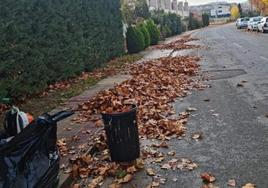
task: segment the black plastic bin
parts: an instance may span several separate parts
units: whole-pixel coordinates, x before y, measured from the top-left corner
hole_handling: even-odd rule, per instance
[[[104,122],[106,135],[112,161],[121,162],[129,162],[139,158],[140,154],[139,137],[138,133],[137,118],[137,110],[136,106],[133,106],[131,110],[129,112],[117,113],[106,114],[102,114],[102,117]]]

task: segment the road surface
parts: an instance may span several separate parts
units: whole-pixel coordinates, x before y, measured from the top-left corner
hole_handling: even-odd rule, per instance
[[[216,177],[215,185],[221,187],[228,187],[227,183],[229,179],[235,179],[238,188],[247,183],[252,183],[261,188],[268,188],[268,119],[266,116],[268,113],[268,35],[246,32],[242,30],[237,30],[232,23],[227,25],[206,28],[202,30],[196,31],[193,35],[199,38],[202,45],[210,47],[193,52],[203,57],[202,63],[202,71],[208,71],[212,76],[212,81],[208,81],[212,87],[200,92],[194,92],[182,102],[178,102],[175,104],[177,111],[189,106],[194,107],[198,109],[189,120],[188,127],[188,140],[183,140],[174,144],[174,148],[179,155],[190,158],[198,163],[200,168],[190,173],[188,172],[177,174],[179,180],[175,183],[171,182],[165,187],[180,187],[191,188],[200,187],[202,183],[199,177],[201,172],[212,172]],[[192,142],[190,138],[191,133],[202,132],[204,139],[198,142]],[[237,84],[243,82],[243,87],[238,87]],[[205,103],[204,99],[211,99]],[[170,176],[174,176],[173,172]]]

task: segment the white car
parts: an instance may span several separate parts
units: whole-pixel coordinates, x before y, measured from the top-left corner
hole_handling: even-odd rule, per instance
[[[258,27],[258,23],[261,21],[262,17],[253,17],[249,19],[248,26],[247,30],[252,31],[257,31]]]
[[[239,18],[238,20],[237,18],[236,25],[237,29],[247,28],[249,19],[247,18]]]
[[[268,17],[263,17],[258,25],[258,29],[257,30],[264,33],[267,31],[268,31]]]

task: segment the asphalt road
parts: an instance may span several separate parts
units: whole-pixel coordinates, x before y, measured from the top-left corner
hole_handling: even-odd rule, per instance
[[[190,158],[199,164],[199,169],[192,172],[174,173],[168,174],[169,177],[178,176],[178,181],[174,183],[170,181],[165,187],[181,187],[190,188],[201,187],[200,173],[205,172],[212,172],[216,177],[215,185],[221,187],[228,187],[227,183],[229,179],[235,179],[238,188],[247,183],[253,183],[259,188],[268,188],[268,119],[265,114],[268,114],[268,34],[259,34],[236,29],[233,23],[227,25],[211,27],[196,31],[193,35],[201,39],[200,43],[208,48],[201,49],[193,52],[192,53],[203,57],[202,63],[202,70],[209,73],[212,77],[209,83],[212,87],[200,92],[194,92],[182,102],[177,102],[175,106],[178,112],[189,106],[199,109],[194,112],[188,124],[188,132],[185,140],[177,141],[173,142],[174,148],[181,157],[186,157]],[[195,132],[203,132],[203,140],[197,142],[193,142],[190,137]],[[237,87],[237,84],[244,80],[243,87]],[[204,99],[211,99],[205,103]]]

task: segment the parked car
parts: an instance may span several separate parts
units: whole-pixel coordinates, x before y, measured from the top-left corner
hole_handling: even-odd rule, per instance
[[[248,24],[249,18],[240,18],[239,19],[238,18],[236,22],[236,26],[238,29],[247,28],[248,26]]]
[[[267,31],[268,31],[268,17],[263,17],[258,25],[258,29],[257,30],[264,33]]]
[[[249,19],[248,24],[247,30],[252,31],[257,31],[258,27],[258,25],[260,22],[262,18],[263,17],[258,16],[260,17],[253,17]]]

